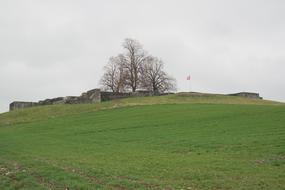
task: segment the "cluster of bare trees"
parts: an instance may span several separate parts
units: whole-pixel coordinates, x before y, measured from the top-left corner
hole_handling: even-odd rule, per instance
[[[164,63],[158,58],[153,56],[146,53],[141,44],[137,41],[133,39],[126,39],[123,43],[123,47],[125,52],[116,56],[110,58],[108,64],[104,68],[104,74],[102,77],[100,82],[105,90],[110,90],[114,92],[123,92],[130,91],[134,92],[139,89],[140,90],[145,90],[152,91],[155,93],[161,93],[170,91],[174,91],[176,88],[176,83],[175,79],[169,76],[163,69]]]

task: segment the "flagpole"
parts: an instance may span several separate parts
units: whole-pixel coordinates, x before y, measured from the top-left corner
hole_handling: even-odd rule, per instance
[[[189,92],[191,92],[191,78],[189,81]]]
[[[188,88],[189,88],[188,91],[191,92],[191,75],[188,75],[187,77],[187,81],[189,81]]]

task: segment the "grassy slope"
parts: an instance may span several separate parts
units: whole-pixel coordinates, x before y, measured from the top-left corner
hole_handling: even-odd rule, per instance
[[[0,115],[0,189],[63,189],[67,187],[74,189],[285,189],[285,105],[275,106],[276,102],[220,96],[188,96],[181,94],[161,97],[136,98],[126,99],[91,105],[63,105],[39,107]]]
[[[90,104],[68,105],[57,105],[36,107],[28,109],[15,111],[16,112],[8,112],[0,115],[0,126],[6,126],[15,124],[47,119],[53,119],[53,118],[82,113],[92,112],[104,109],[108,109],[113,108],[140,105],[167,104],[229,104],[272,105],[285,105],[284,103],[276,102],[267,100],[253,99],[238,97],[220,95],[210,94],[188,93],[179,93],[174,95],[161,96],[157,97],[147,97],[129,98],[110,101],[98,104]]]

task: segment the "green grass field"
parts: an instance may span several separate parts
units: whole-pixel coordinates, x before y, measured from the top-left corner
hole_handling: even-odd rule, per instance
[[[180,94],[158,97],[130,98],[97,104],[81,105],[59,105],[38,107],[0,114],[0,190],[13,189],[66,189],[113,189],[117,190],[132,189],[163,189],[168,190],[177,189],[181,190],[208,189],[272,189],[277,190],[285,189],[285,108],[284,104],[268,101],[216,95],[194,96],[187,94]]]

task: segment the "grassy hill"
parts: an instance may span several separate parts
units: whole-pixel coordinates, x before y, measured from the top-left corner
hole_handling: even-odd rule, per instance
[[[156,97],[130,98],[96,104],[82,105],[59,105],[38,107],[6,113],[0,115],[0,189],[71,189],[185,189],[285,189],[285,108],[284,104],[276,102],[218,95],[180,93],[180,94]]]

